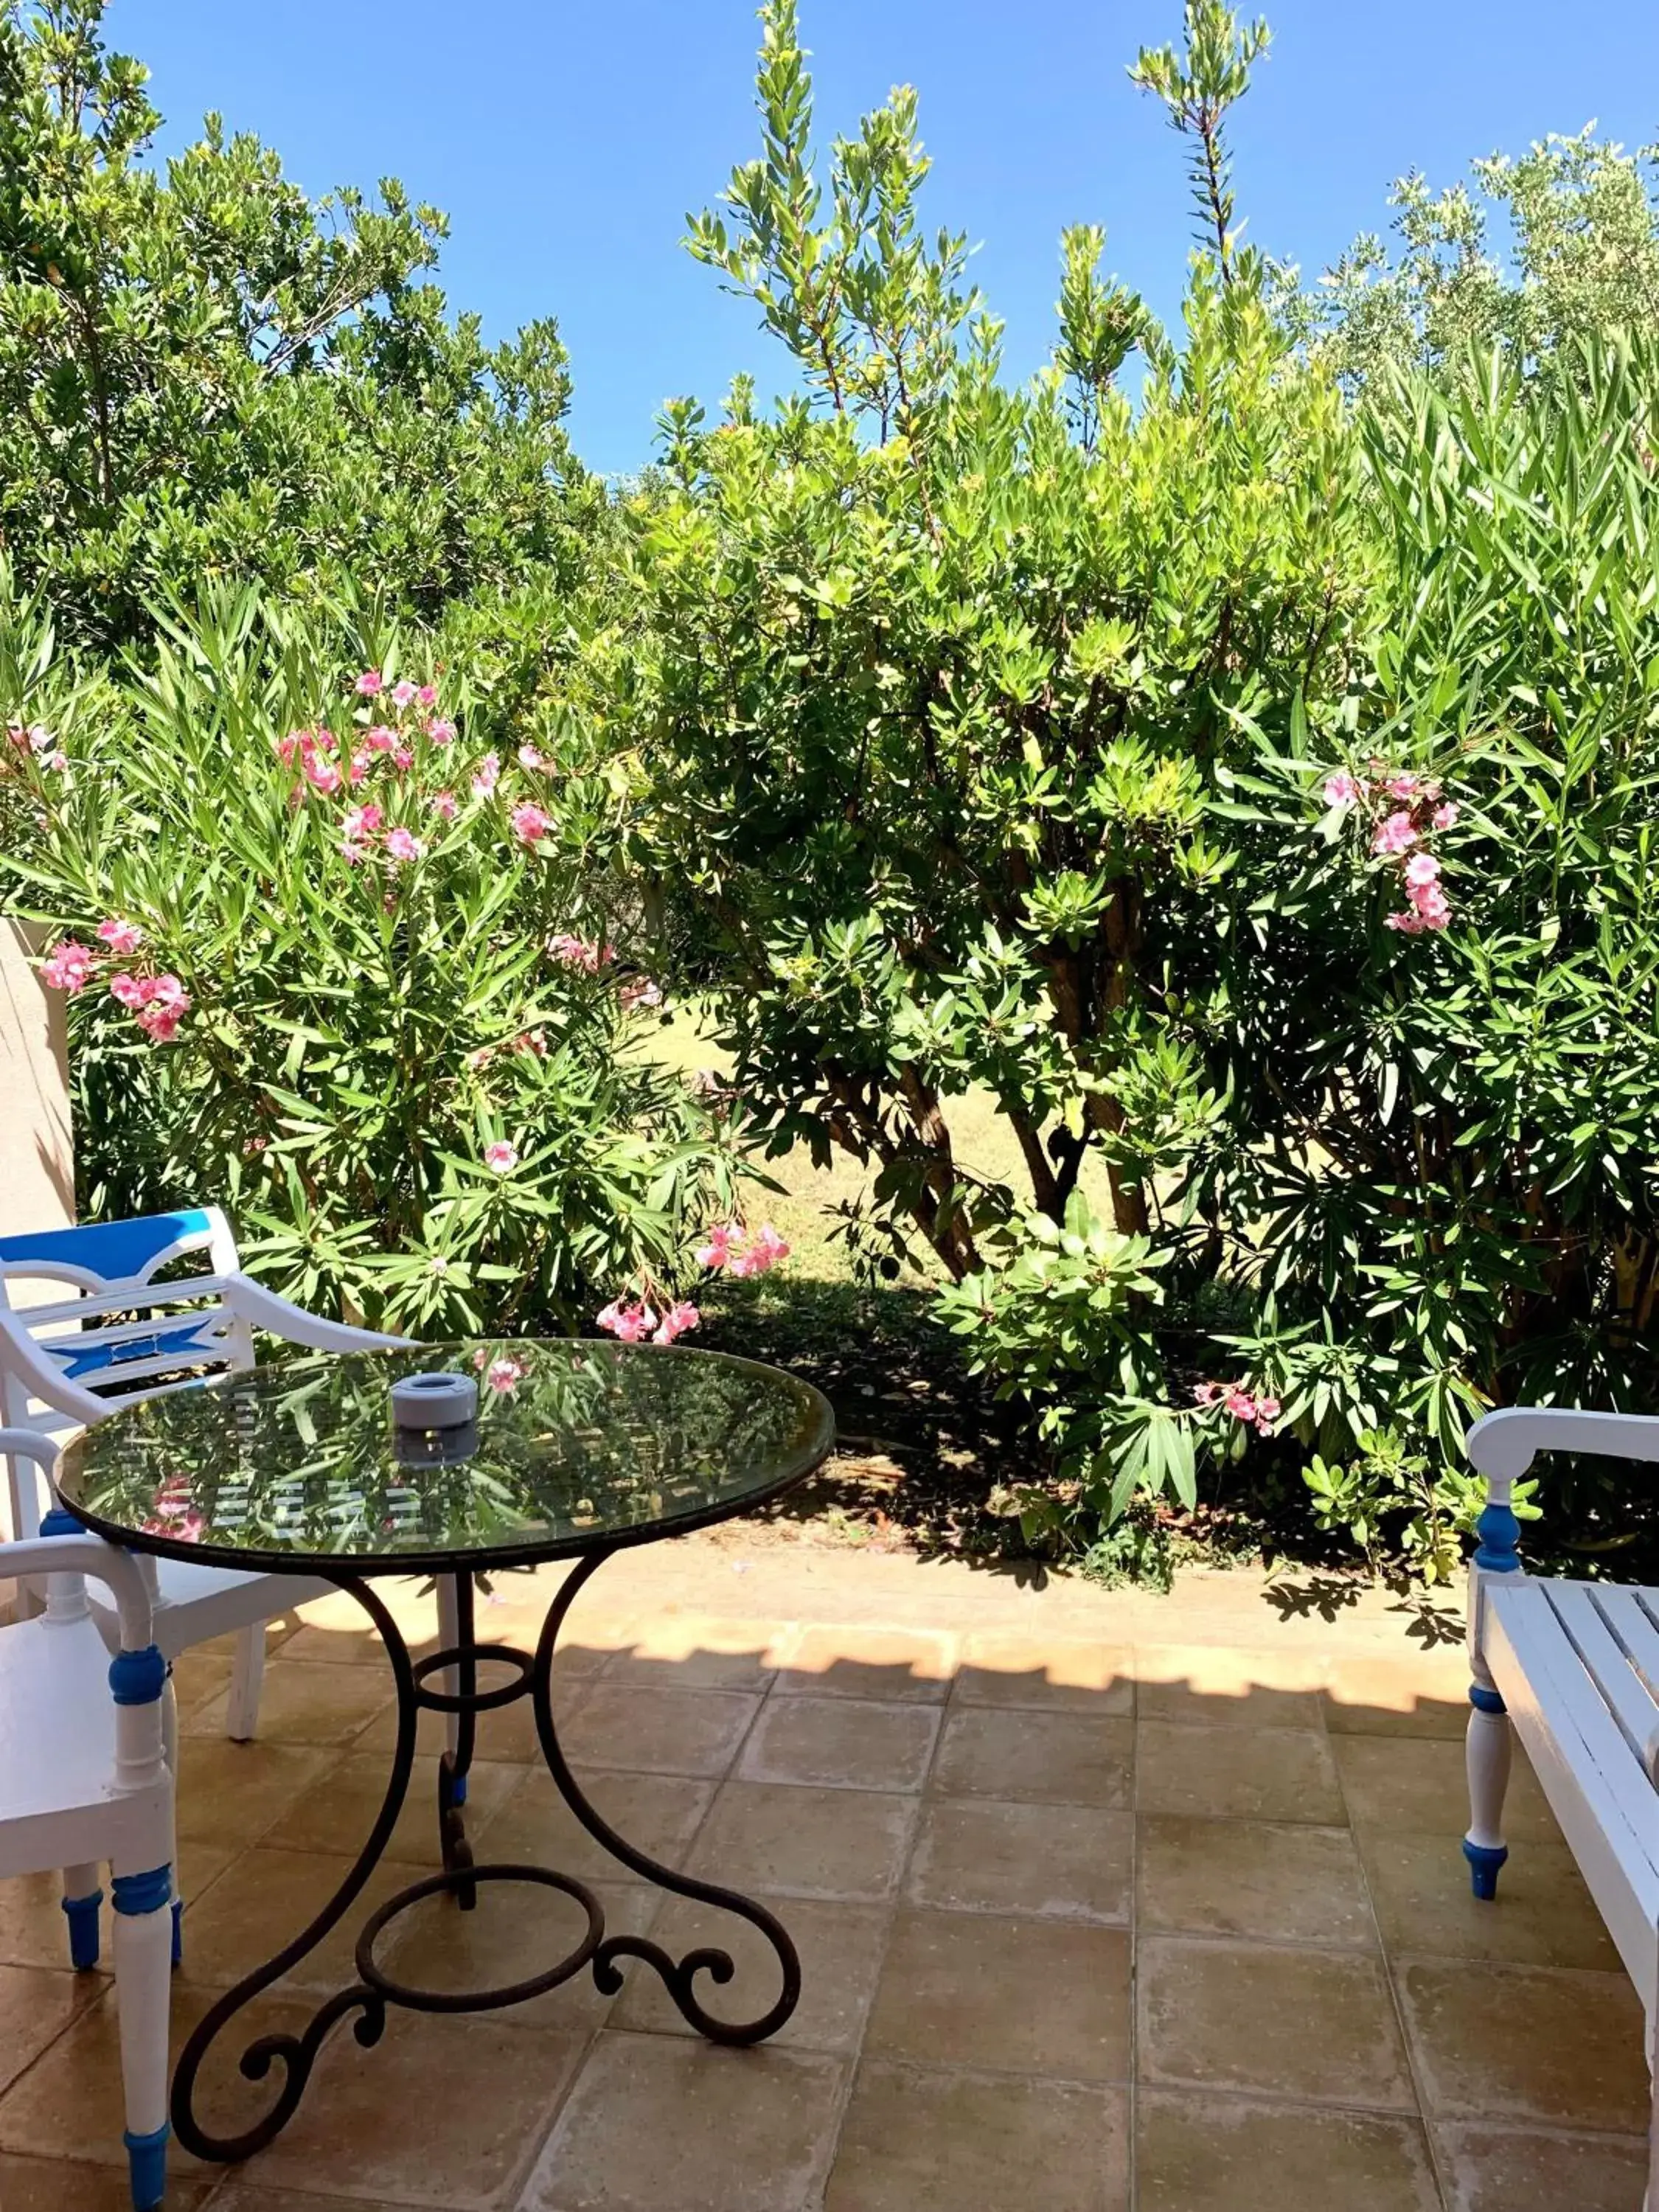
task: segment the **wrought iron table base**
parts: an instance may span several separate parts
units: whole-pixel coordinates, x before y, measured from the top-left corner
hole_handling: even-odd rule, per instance
[[[352,2030],[360,2045],[372,2047],[383,2035],[388,2004],[437,2014],[482,2011],[522,2003],[591,1969],[599,1992],[614,1996],[624,1984],[619,1962],[638,1959],[656,1970],[684,2019],[709,2040],[732,2045],[754,2045],[778,2031],[793,2013],[800,1993],[799,1959],[786,1929],[764,1906],[734,1892],[661,1866],[619,1836],[588,1802],[574,1778],[557,1737],[550,1701],[554,1649],[572,1603],[609,1552],[582,1558],[551,1602],[533,1656],[507,1645],[477,1642],[471,1574],[457,1574],[458,1643],[415,1663],[386,1605],[365,1578],[335,1577],[368,1612],[386,1644],[398,1691],[398,1735],[387,1790],[370,1835],[339,1889],[311,1924],[283,1951],[222,1996],[204,2015],[182,2051],[173,2078],[170,2117],[178,2141],[199,2159],[239,2162],[270,2143],[297,2110],[322,2044],[337,2024],[356,2014]],[[735,2024],[708,2013],[696,1992],[698,1974],[724,1985],[736,1971],[728,1952],[701,1947],[678,1959],[643,1936],[605,1936],[603,1905],[584,1883],[554,1870],[521,1863],[475,1863],[465,1823],[465,1782],[475,1749],[477,1716],[531,1696],[544,1759],[565,1803],[603,1848],[635,1875],[672,1893],[710,1903],[750,1921],[774,1947],[783,1975],[781,1994],[765,2014]],[[237,2136],[215,2135],[195,2112],[196,2082],[208,2053],[238,2014],[312,1952],[349,1911],[385,1852],[408,1795],[422,1709],[458,1715],[457,1745],[440,1760],[438,1816],[444,1871],[410,1884],[384,1902],[362,1926],[355,1950],[356,1982],[327,1999],[301,2032],[256,2038],[241,2054],[240,2071],[255,2081],[282,2068],[280,2091],[266,2114]],[[567,1956],[526,1980],[485,1990],[424,1990],[398,1983],[376,1961],[376,1945],[384,1930],[410,1906],[436,1894],[453,1894],[461,1911],[475,1909],[480,1886],[515,1881],[566,1893],[586,1912],[586,1932]],[[483,1691],[477,1686],[481,1661],[516,1668],[515,1678]],[[453,1691],[434,1686],[432,1677],[453,1674]]]

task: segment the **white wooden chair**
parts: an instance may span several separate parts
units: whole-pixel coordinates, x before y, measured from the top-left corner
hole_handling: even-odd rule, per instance
[[[60,1439],[120,1406],[208,1371],[251,1369],[256,1328],[303,1346],[339,1352],[397,1346],[405,1340],[324,1320],[277,1297],[242,1273],[231,1228],[217,1207],[204,1208],[0,1238],[0,1420]],[[224,1570],[168,1560],[151,1569],[155,1639],[169,1661],[185,1649],[230,1632],[239,1634],[226,1724],[234,1739],[254,1735],[264,1656],[265,1621],[333,1588],[321,1580]],[[9,1466],[13,1534],[32,1536],[50,1498],[36,1468],[11,1456]],[[71,1295],[44,1304],[14,1304],[15,1287],[28,1281],[69,1286]],[[207,1265],[183,1276],[173,1272],[178,1261],[201,1257]],[[114,1621],[106,1606],[94,1604],[107,1635]]]
[[[97,1964],[100,1871],[108,1863],[114,1914],[113,1949],[127,2149],[135,2208],[148,2212],[163,2203],[167,2136],[168,2004],[173,1948],[173,1778],[167,1751],[167,1662],[154,1641],[149,1589],[134,1558],[88,1534],[55,1508],[39,1537],[0,1550],[6,1572],[46,1579],[46,1611],[0,1629],[0,1879],[70,1866],[81,1885],[67,1900],[77,1966]],[[112,1660],[88,1601],[84,1577],[106,1584],[118,1631]],[[0,1449],[23,1457],[41,1448],[33,1435],[0,1429]]]
[[[1659,2083],[1659,1589],[1529,1577],[1522,1569],[1512,1488],[1539,1451],[1566,1450],[1659,1462],[1659,1417],[1517,1407],[1488,1414],[1469,1431],[1469,1457],[1486,1480],[1486,1503],[1477,1526],[1480,1541],[1471,1565],[1468,1622],[1472,1674],[1467,1761],[1473,1819],[1464,1846],[1477,1899],[1493,1900],[1507,1852],[1501,1820],[1516,1733],[1646,2010],[1648,2058]],[[1659,2212],[1659,2089],[1655,2092],[1647,2203]]]

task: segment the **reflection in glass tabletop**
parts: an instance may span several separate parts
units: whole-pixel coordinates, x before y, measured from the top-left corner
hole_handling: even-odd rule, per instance
[[[410,1351],[311,1357],[185,1387],[112,1413],[67,1447],[58,1474],[63,1501],[78,1518],[118,1543],[204,1562],[313,1572],[322,1561],[389,1573],[458,1565],[472,1558],[502,1565],[603,1551],[722,1519],[788,1487],[823,1461],[834,1438],[831,1408],[812,1387],[758,1363],[684,1348],[556,1340],[489,1340],[414,1346]],[[410,1431],[394,1424],[389,1389],[398,1376],[449,1369],[478,1382],[477,1421],[463,1431]]]

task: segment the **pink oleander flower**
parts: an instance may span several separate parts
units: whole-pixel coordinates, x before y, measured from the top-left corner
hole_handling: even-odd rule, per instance
[[[514,834],[522,843],[532,848],[544,836],[552,825],[552,819],[543,809],[531,802],[523,802],[510,809],[509,821]]]
[[[520,1032],[514,1039],[512,1048],[516,1051],[527,1053],[535,1057],[546,1058],[548,1049],[544,1031],[538,1030]]]
[[[1255,1422],[1259,1432],[1264,1434],[1269,1433],[1272,1425],[1278,1418],[1281,1410],[1280,1402],[1275,1398],[1265,1396],[1256,1400]]]
[[[273,748],[280,763],[285,766],[291,766],[297,755],[309,752],[313,746],[311,732],[291,732],[284,737],[272,740]]]
[[[1373,837],[1371,848],[1374,854],[1394,856],[1405,853],[1416,841],[1418,834],[1410,812],[1402,809],[1391,814],[1377,828]]]
[[[95,957],[91,948],[72,939],[60,941],[43,962],[40,970],[41,980],[50,988],[74,994],[84,988],[92,973]]]
[[[1449,903],[1437,886],[1430,886],[1416,896],[1413,902],[1422,928],[1431,931],[1443,930],[1449,924],[1452,915]]]
[[[61,750],[56,750],[42,757],[41,765],[46,770],[56,774],[64,774],[70,767],[69,757]]]
[[[1438,881],[1440,874],[1440,863],[1431,853],[1420,851],[1411,855],[1406,862],[1404,872],[1406,882],[1414,890],[1431,886]]]
[[[635,977],[626,981],[620,986],[617,995],[620,1006],[624,1014],[643,1008],[659,1007],[663,1002],[663,992],[659,985],[648,978]]]
[[[1226,1387],[1222,1401],[1226,1412],[1243,1422],[1255,1421],[1258,1409],[1254,1395],[1241,1385],[1235,1384]]]
[[[113,975],[109,981],[109,994],[124,1006],[135,1010],[145,1003],[143,982],[130,973],[124,971]]]
[[[191,1001],[175,976],[148,979],[151,985],[170,988],[164,993],[162,989],[147,990],[146,1003],[136,1010],[135,1019],[154,1042],[162,1043],[173,1042],[183,1016],[190,1010]]]
[[[1341,770],[1325,779],[1322,788],[1325,803],[1329,806],[1349,805],[1358,801],[1362,794],[1362,786],[1348,771]]]
[[[362,672],[356,680],[355,690],[357,695],[365,697],[374,697],[380,694],[383,688],[383,678],[379,669],[368,669]]]
[[[596,1316],[597,1325],[625,1342],[639,1342],[653,1334],[658,1326],[658,1317],[649,1304],[614,1301]]]
[[[546,942],[546,950],[550,956],[566,965],[592,974],[610,963],[614,957],[609,948],[566,932],[551,935]]]
[[[1195,1403],[1201,1407],[1212,1407],[1221,1395],[1221,1386],[1212,1382],[1204,1382],[1194,1386],[1193,1394]]]
[[[532,744],[526,743],[519,748],[517,757],[520,765],[528,770],[535,771],[545,769],[550,764]]]
[[[484,1164],[496,1175],[505,1175],[515,1169],[519,1163],[520,1156],[514,1146],[510,1141],[496,1140],[486,1145],[483,1153]]]
[[[52,741],[47,730],[41,725],[26,725],[21,722],[13,722],[8,725],[7,736],[11,744],[20,749],[26,748],[38,753],[50,749]]]
[[[472,792],[476,797],[483,798],[490,796],[495,789],[499,780],[500,769],[499,756],[493,751],[484,756],[476,768],[471,781]]]
[[[339,848],[342,855],[349,866],[356,866],[366,862],[371,856],[370,848],[365,844],[349,838],[342,838]]]
[[[744,1238],[742,1247],[727,1261],[728,1272],[736,1278],[749,1279],[764,1274],[790,1255],[791,1246],[769,1221]]]
[[[1431,817],[1432,827],[1437,830],[1449,830],[1455,825],[1459,817],[1460,808],[1456,802],[1445,802],[1434,808]]]
[[[431,811],[445,822],[453,821],[459,812],[459,803],[452,792],[446,789],[434,794],[429,803]]]
[[[371,753],[382,754],[391,753],[398,744],[398,732],[386,725],[374,725],[365,732],[362,741],[365,750]]]
[[[101,943],[116,954],[129,954],[137,950],[143,943],[144,933],[136,926],[123,919],[112,917],[100,923],[95,933]]]
[[[435,745],[448,745],[457,735],[454,723],[446,720],[434,718],[428,722],[426,733],[429,741]]]
[[[1384,779],[1382,788],[1391,796],[1404,800],[1414,799],[1421,794],[1422,787],[1421,779],[1414,772],[1403,771],[1395,773]]]
[[[400,679],[393,687],[390,695],[395,708],[401,713],[416,701],[417,687],[408,679]]]
[[[429,709],[436,706],[438,696],[436,687],[430,684],[424,684],[418,687],[416,695],[416,702],[424,709]]]
[[[689,1301],[679,1301],[670,1306],[656,1328],[653,1340],[659,1344],[672,1344],[680,1335],[699,1326],[701,1318],[699,1309]]]
[[[398,826],[386,833],[384,849],[388,858],[395,863],[412,862],[420,859],[425,851],[424,845],[405,828]]]
[[[382,810],[379,805],[370,802],[347,811],[342,819],[342,835],[348,842],[360,842],[372,836],[381,828],[384,817]]]
[[[332,755],[338,751],[338,739],[327,726],[319,724],[307,734],[311,746],[326,754]]]
[[[307,753],[302,759],[302,770],[305,778],[311,787],[323,795],[332,795],[341,788],[343,781],[341,770],[332,762],[316,753]]]
[[[1399,933],[1412,934],[1421,933],[1425,927],[1423,920],[1416,911],[1393,912],[1384,918],[1384,927]]]
[[[389,756],[391,765],[399,773],[405,772],[413,766],[415,756],[408,746],[399,744]]]
[[[731,1257],[732,1241],[739,1233],[736,1224],[720,1224],[710,1228],[706,1243],[696,1249],[695,1256],[699,1266],[707,1269],[718,1270],[726,1266]]]
[[[527,1370],[524,1363],[509,1355],[501,1355],[489,1362],[484,1371],[484,1381],[492,1391],[504,1395],[511,1392],[523,1378]],[[484,1356],[481,1353],[477,1357],[481,1361]]]

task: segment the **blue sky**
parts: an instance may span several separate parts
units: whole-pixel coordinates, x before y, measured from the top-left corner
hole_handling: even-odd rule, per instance
[[[750,79],[757,31],[750,0],[111,0],[109,41],[149,63],[169,147],[186,143],[210,106],[277,147],[290,173],[311,191],[392,173],[453,220],[441,275],[453,303],[480,311],[493,337],[540,313],[558,317],[577,379],[572,433],[591,466],[625,471],[649,457],[653,416],[665,395],[692,391],[714,404],[738,368],[756,371],[763,393],[787,380],[752,315],[678,247],[685,212],[712,202],[734,162],[756,150]],[[823,137],[849,127],[897,81],[918,86],[922,131],[935,162],[927,215],[981,243],[973,273],[1006,325],[1010,368],[1035,369],[1050,342],[1060,228],[1073,221],[1107,224],[1107,263],[1167,316],[1177,304],[1190,222],[1177,141],[1123,73],[1138,46],[1176,34],[1180,0],[802,0]],[[1257,243],[1313,270],[1335,258],[1357,231],[1383,225],[1388,184],[1413,165],[1439,185],[1462,174],[1469,157],[1589,121],[1632,146],[1659,137],[1659,8],[1644,0],[1283,0],[1268,9],[1275,44],[1236,125],[1237,203]]]

